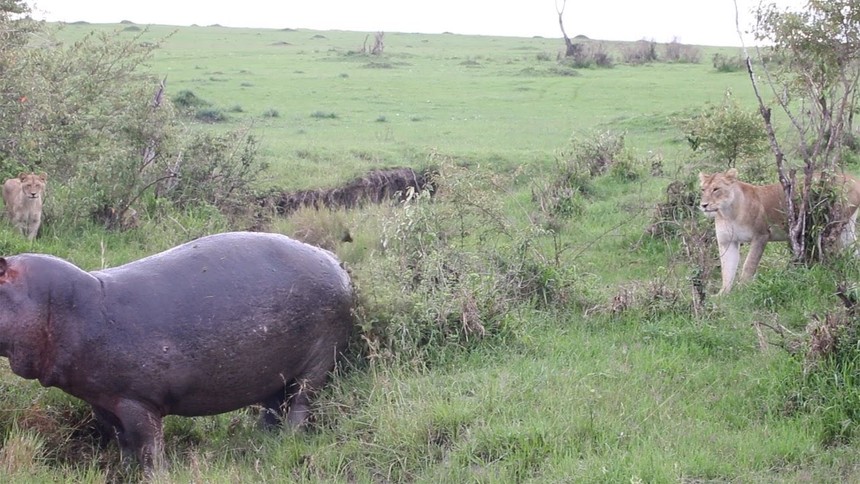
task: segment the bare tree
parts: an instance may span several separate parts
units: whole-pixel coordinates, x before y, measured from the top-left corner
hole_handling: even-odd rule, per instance
[[[384,51],[384,32],[378,31],[375,35],[374,44],[370,52],[373,55],[381,55]]]
[[[773,72],[762,63],[762,71],[777,103],[788,119],[797,137],[798,152],[803,162],[804,181],[798,192],[796,169],[786,166],[786,155],[774,130],[771,107],[765,104],[754,72],[752,60],[744,44],[747,69],[775,158],[779,179],[787,196],[790,244],[795,261],[806,262],[821,257],[822,242],[836,226],[832,223],[833,215],[828,207],[823,224],[810,218],[811,210],[825,202],[831,208],[834,200],[821,200],[821,187],[826,187],[830,176],[841,170],[844,134],[850,131],[860,73],[860,65],[856,60],[860,55],[860,0],[809,0],[802,11],[778,10],[774,4],[760,5],[756,11],[755,38],[769,42],[781,62]],[[743,40],[738,20],[737,2],[735,0],[736,26],[743,46]],[[813,185],[819,172],[821,185]]]
[[[566,48],[565,57],[575,57],[578,53],[581,47],[580,45],[573,43],[566,33],[563,23],[563,16],[564,10],[566,6],[566,0],[562,0],[561,8],[560,9],[556,0],[556,8],[558,15],[558,22],[565,42]]]

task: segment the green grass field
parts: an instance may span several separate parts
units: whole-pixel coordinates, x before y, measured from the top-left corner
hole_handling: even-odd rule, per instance
[[[734,54],[735,49],[702,48],[702,62],[572,70],[557,64],[560,39],[388,33],[383,57],[359,54],[366,33],[152,26],[144,38],[164,41],[149,67],[155,77],[167,79],[168,97],[187,89],[226,113],[228,121],[195,129],[249,126],[261,142],[260,156],[272,166],[260,184],[287,190],[337,186],[374,168],[431,166],[442,158],[467,171],[504,180],[493,201],[510,225],[521,228],[536,210],[532,197],[537,181],[551,171],[573,138],[606,131],[622,133],[633,159],[662,161],[663,173],[625,182],[611,176],[597,177],[580,214],[558,231],[558,255],[561,269],[575,274],[575,303],[514,306],[498,318],[505,330],[481,340],[442,345],[425,359],[386,358],[356,362],[339,372],[317,403],[316,425],[308,433],[258,431],[250,409],[214,417],[165,419],[170,482],[855,482],[860,480],[856,423],[822,406],[797,408],[803,371],[800,359],[777,347],[761,349],[753,322],[779,323],[795,331],[833,305],[833,276],[823,268],[789,268],[786,247],[768,246],[758,279],[725,298],[709,298],[698,315],[688,309],[690,268],[677,241],[652,239],[644,234],[669,182],[700,170],[675,120],[722,101],[728,89],[742,105],[754,109],[754,98],[746,72],[718,73],[709,62],[715,52]],[[5,482],[114,482],[126,479],[115,445],[101,451],[83,428],[89,408],[66,394],[14,376],[4,361],[0,376],[0,478]],[[133,232],[113,234],[93,228],[66,240],[49,231],[31,246],[4,225],[0,235],[5,250],[47,252],[68,258],[87,269],[116,265],[181,242],[184,232],[167,237]],[[334,250],[353,267],[357,285],[373,296],[385,223],[400,207],[369,207],[360,211],[310,212],[275,222],[272,229],[291,235],[311,225],[347,226],[356,242],[335,244]],[[59,36],[70,41],[96,29],[125,29],[128,25],[65,25]],[[191,218],[175,222],[195,232],[220,229]],[[611,310],[625,290],[637,295],[629,310]],[[706,283],[711,295],[718,289],[718,269]],[[655,287],[666,287],[678,300],[661,299]]]

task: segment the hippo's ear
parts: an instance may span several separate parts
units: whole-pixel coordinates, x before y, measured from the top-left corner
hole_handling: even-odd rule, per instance
[[[5,276],[8,265],[8,264],[5,258],[1,257],[0,258],[0,277],[1,277]]]

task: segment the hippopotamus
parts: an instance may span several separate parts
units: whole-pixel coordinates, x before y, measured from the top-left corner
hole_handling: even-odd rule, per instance
[[[117,439],[123,456],[134,455],[147,472],[163,467],[162,418],[167,415],[196,416],[220,414],[254,404],[262,405],[261,425],[271,427],[285,419],[293,427],[303,427],[309,416],[309,402],[323,385],[347,346],[353,325],[353,291],[349,274],[332,253],[278,234],[235,232],[207,236],[125,265],[89,273],[60,258],[42,254],[22,254],[0,258],[0,355],[8,358],[12,372],[26,379],[37,379],[44,386],[58,388],[90,404],[97,422]]]

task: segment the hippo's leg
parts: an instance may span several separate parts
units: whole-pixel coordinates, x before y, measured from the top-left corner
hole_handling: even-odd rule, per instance
[[[260,403],[264,407],[260,415],[259,426],[265,430],[272,430],[280,426],[283,419],[288,394],[286,389],[281,389]]]
[[[116,432],[122,451],[135,454],[140,464],[146,473],[150,474],[154,471],[159,471],[165,469],[162,417],[138,402],[130,400],[121,400],[115,405],[113,414],[118,418],[120,425]]]
[[[301,428],[305,426],[310,416],[310,402],[316,394],[318,389],[323,387],[328,377],[328,370],[316,371],[313,375],[302,378],[297,378],[296,381],[290,388],[289,408],[287,414],[287,421],[292,428]]]
[[[96,428],[99,434],[99,446],[103,449],[107,447],[111,439],[116,438],[119,442],[120,423],[116,416],[101,407],[92,406],[93,413],[96,423]]]

